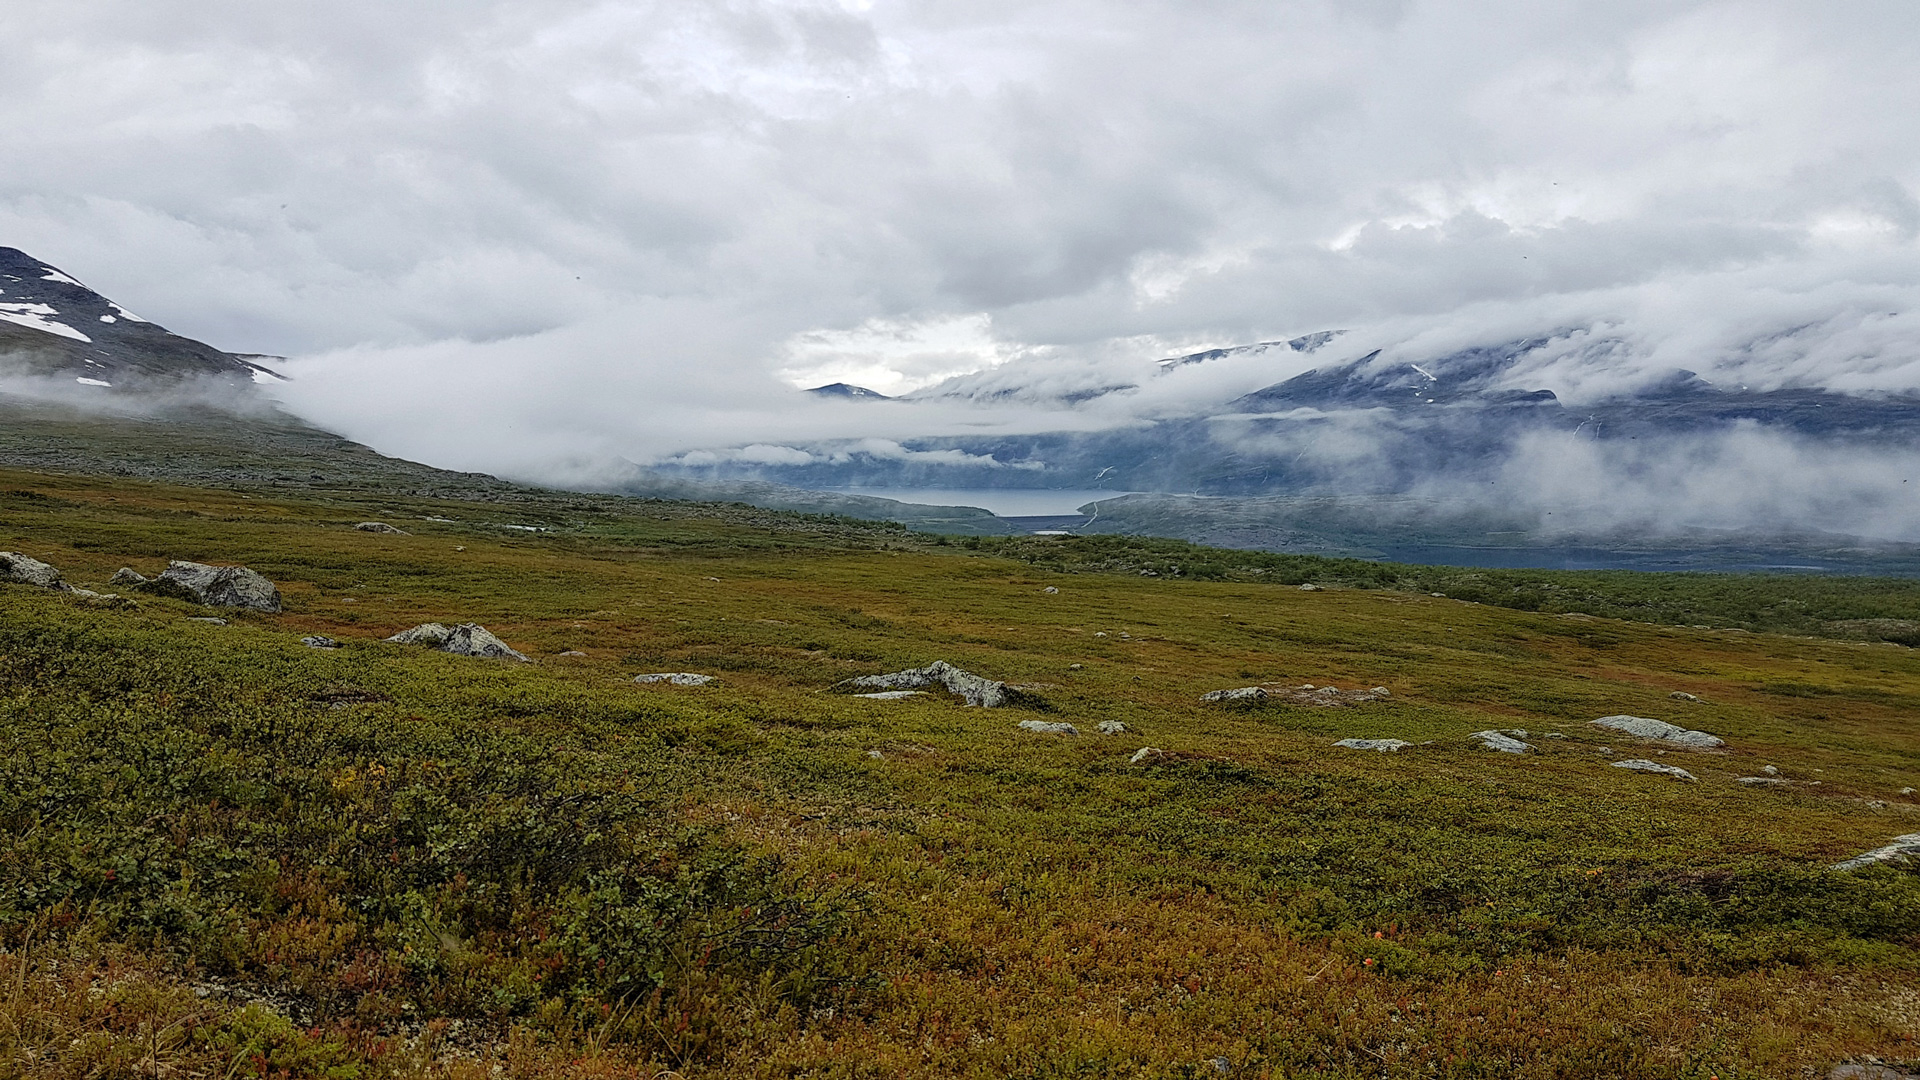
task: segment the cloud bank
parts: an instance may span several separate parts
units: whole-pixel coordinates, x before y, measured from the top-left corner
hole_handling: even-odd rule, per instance
[[[1503,0],[892,2],[885,0],[423,0],[417,3],[71,0],[57,19],[0,40],[9,153],[0,156],[0,235],[175,329],[235,351],[292,354],[289,405],[383,451],[537,479],[564,459],[663,460],[701,450],[1003,430],[1078,429],[1136,423],[1276,382],[1321,359],[1209,364],[1156,378],[1155,358],[1339,327],[1341,359],[1379,347],[1388,362],[1576,327],[1600,326],[1608,348],[1543,353],[1525,377],[1571,401],[1604,398],[1683,367],[1729,385],[1819,385],[1859,393],[1920,389],[1913,322],[1920,305],[1920,9],[1890,0],[1823,6],[1770,0],[1582,5]],[[808,400],[793,387],[842,379],[899,394],[957,378],[976,387],[1135,388],[1082,401],[932,399],[915,408]]]

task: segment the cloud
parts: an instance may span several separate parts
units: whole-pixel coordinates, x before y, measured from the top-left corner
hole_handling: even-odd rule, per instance
[[[0,40],[9,151],[0,161],[0,241],[23,247],[172,328],[236,351],[293,354],[290,405],[379,448],[441,464],[537,477],[555,461],[600,457],[646,461],[742,446],[1135,424],[1226,400],[1329,358],[1224,361],[1157,376],[1152,360],[1198,349],[1346,327],[1341,359],[1378,347],[1387,361],[1572,328],[1599,327],[1543,351],[1523,375],[1573,401],[1603,397],[1682,367],[1721,381],[1875,391],[1920,389],[1913,320],[1920,311],[1920,69],[1910,61],[1920,10],[1889,0],[1832,9],[1779,0],[1592,5],[1426,0],[1059,0],[1036,4],[890,0],[424,0],[416,1],[69,0],[58,18]],[[803,400],[794,383],[841,380],[921,394],[950,376],[971,392],[1018,388],[989,407],[933,398],[912,406]]]

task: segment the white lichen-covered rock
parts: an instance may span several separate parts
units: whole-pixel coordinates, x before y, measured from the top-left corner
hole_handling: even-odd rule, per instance
[[[387,642],[406,645],[419,645],[435,648],[443,646],[451,634],[451,627],[435,622],[431,622],[416,626],[386,638]]]
[[[707,686],[717,681],[714,676],[698,673],[674,672],[643,674],[635,677],[634,682],[643,684],[660,683],[682,686]]]
[[[323,635],[312,635],[301,638],[301,644],[310,648],[327,649],[341,649],[341,644],[336,640]]]
[[[132,587],[146,584],[149,579],[131,568],[121,567],[112,577],[109,582],[110,585],[124,587]]]
[[[1470,737],[1479,741],[1483,749],[1515,754],[1523,754],[1534,751],[1535,747],[1505,732],[1493,730],[1486,730],[1473,733]]]
[[[871,700],[891,701],[907,699],[916,696],[927,696],[925,691],[911,690],[898,690],[896,691],[884,691],[852,695],[856,697]]]
[[[1758,787],[1773,787],[1790,785],[1791,781],[1777,777],[1767,776],[1747,776],[1736,778],[1736,782],[1745,786]]]
[[[1669,694],[1669,698],[1673,700],[1692,702],[1698,702],[1702,700],[1698,697],[1690,693],[1682,691],[1674,691]]]
[[[1112,719],[1100,721],[1097,726],[1097,730],[1100,734],[1113,736],[1126,733],[1129,729],[1125,723]]]
[[[382,534],[406,536],[411,534],[388,523],[375,521],[357,523],[354,528],[359,531]]]
[[[489,631],[477,624],[465,623],[450,627],[437,623],[426,623],[385,639],[391,643],[425,646],[458,655],[491,659],[513,659],[529,663],[525,655],[511,648]]]
[[[1889,861],[1904,861],[1920,855],[1920,834],[1909,834],[1896,838],[1888,844],[1834,865],[1831,869],[1847,871]]]
[[[1604,717],[1591,722],[1595,725],[1620,731],[1644,738],[1653,739],[1697,749],[1710,749],[1725,746],[1724,741],[1718,737],[1705,732],[1692,730],[1654,719],[1623,714]]]
[[[1403,740],[1390,738],[1384,739],[1371,739],[1347,738],[1336,741],[1333,745],[1345,748],[1383,752],[1396,752],[1413,744]]]
[[[1140,764],[1155,759],[1166,756],[1165,752],[1157,748],[1149,747],[1142,747],[1129,757],[1130,764]]]
[[[937,661],[926,667],[873,676],[863,676],[845,680],[835,685],[834,689],[844,692],[864,692],[906,690],[920,690],[938,687],[962,698],[968,706],[999,707],[1018,703],[1026,698],[1024,694],[1003,682],[986,679],[941,661]]]
[[[60,571],[51,565],[16,552],[0,552],[0,581],[62,591],[68,588],[63,581]]]
[[[154,593],[173,596],[209,606],[240,608],[276,613],[282,610],[281,600],[276,586],[262,575],[244,566],[217,566],[174,559],[160,575],[143,583],[140,587]]]
[[[1267,691],[1260,686],[1237,688],[1212,691],[1202,695],[1202,702],[1221,703],[1245,703],[1263,701],[1269,696]]]
[[[1658,763],[1644,759],[1627,759],[1609,763],[1614,767],[1660,774],[1691,781],[1697,778],[1685,769]]]
[[[1079,731],[1075,725],[1065,722],[1052,722],[1036,720],[1023,720],[1017,726],[1023,730],[1036,733],[1070,735],[1078,735]]]

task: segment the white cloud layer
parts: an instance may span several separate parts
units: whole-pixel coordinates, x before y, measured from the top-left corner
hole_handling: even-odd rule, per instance
[[[653,460],[704,448],[1119,422],[1294,373],[1204,366],[1154,380],[1150,360],[1178,352],[1341,327],[1393,357],[1602,321],[1622,343],[1609,363],[1542,356],[1537,382],[1577,401],[1683,366],[1724,381],[1919,390],[1920,9],[1899,0],[1563,3],[1534,0],[1059,0],[1037,3],[876,0],[381,0],[70,0],[1,38],[0,242],[26,249],[179,331],[236,351],[297,354],[287,400],[316,419],[387,450],[445,465],[536,476],[547,462],[601,455]],[[799,400],[794,383],[845,379],[895,393],[962,372],[1064,385],[1142,384],[1079,410],[897,406]],[[1805,325],[1824,329],[1769,349],[1752,343]]]

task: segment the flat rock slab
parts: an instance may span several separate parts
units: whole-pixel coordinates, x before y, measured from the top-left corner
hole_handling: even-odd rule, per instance
[[[242,608],[277,614],[282,610],[281,599],[276,586],[263,576],[245,566],[217,566],[174,559],[159,576],[140,583],[139,587],[157,594],[173,596],[208,606]]]
[[[937,687],[961,697],[969,707],[1001,707],[1030,700],[1027,694],[1003,682],[986,679],[941,661],[936,661],[926,667],[880,675],[856,677],[836,684],[833,689],[843,692],[870,692],[927,689]]]
[[[697,673],[676,672],[672,673],[653,673],[636,676],[634,682],[643,684],[662,683],[681,686],[704,686],[714,684],[717,680],[715,676]]]
[[[1079,731],[1074,724],[1063,722],[1052,722],[1036,720],[1025,720],[1018,723],[1019,728],[1029,732],[1046,734],[1079,735]]]
[[[1654,739],[1696,749],[1711,749],[1725,746],[1723,739],[1708,733],[1689,729],[1654,719],[1621,714],[1596,719],[1592,724],[1644,738]]]
[[[1920,834],[1909,834],[1896,838],[1888,844],[1834,865],[1831,869],[1845,871],[1891,861],[1904,861],[1920,855]]]
[[[1628,759],[1609,763],[1613,767],[1660,774],[1690,781],[1698,779],[1692,774],[1684,769],[1643,759]]]
[[[360,522],[353,527],[359,531],[382,534],[407,536],[411,534],[387,523],[374,521],[372,522]]]
[[[1482,747],[1488,750],[1516,754],[1524,754],[1535,751],[1535,747],[1508,733],[1494,730],[1486,730],[1473,733],[1470,737],[1479,741]],[[1525,732],[1519,732],[1524,736]]]
[[[314,635],[301,638],[301,644],[310,648],[329,649],[338,649],[342,647],[338,641],[323,635]]]
[[[525,655],[511,648],[485,628],[473,623],[464,623],[450,627],[436,622],[418,625],[384,640],[392,643],[424,646],[459,655],[491,659],[513,659],[530,663]]]
[[[1413,744],[1403,740],[1390,738],[1384,739],[1371,739],[1347,738],[1336,741],[1333,745],[1345,748],[1383,752],[1396,752]]]
[[[1202,695],[1201,701],[1212,703],[1241,703],[1263,701],[1270,695],[1264,688],[1257,686],[1245,687],[1212,691]]]

